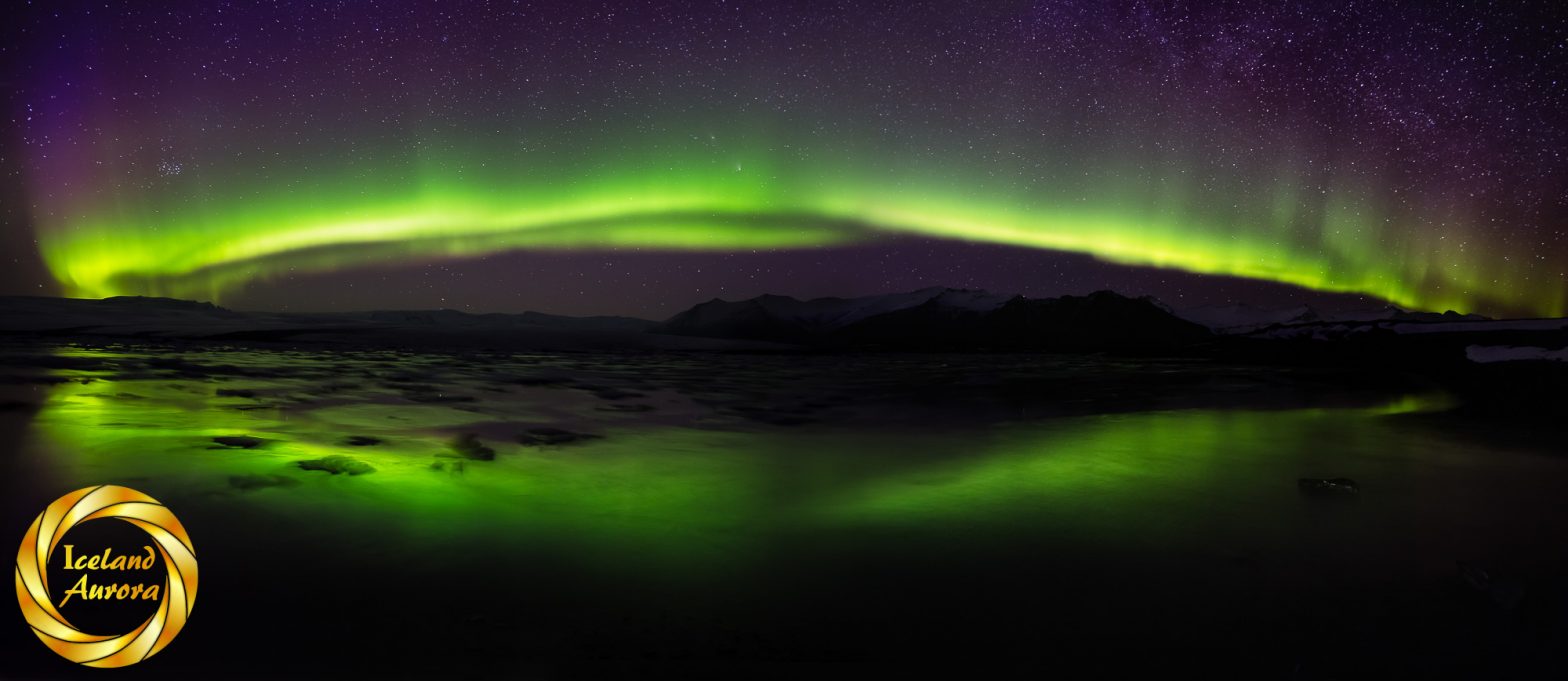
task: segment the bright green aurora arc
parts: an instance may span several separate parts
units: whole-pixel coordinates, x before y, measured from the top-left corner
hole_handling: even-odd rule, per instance
[[[654,159],[652,163],[606,162],[604,170],[560,177],[553,168],[486,162],[482,153],[435,165],[444,171],[422,171],[416,163],[297,182],[298,190],[261,187],[234,198],[175,186],[171,199],[119,196],[43,230],[42,248],[52,272],[73,296],[152,294],[220,300],[227,291],[281,272],[323,270],[404,258],[472,255],[509,249],[630,247],[703,250],[821,247],[888,234],[909,233],[1087,253],[1114,262],[1277,281],[1325,291],[1364,293],[1418,309],[1514,308],[1550,316],[1564,313],[1563,287],[1531,287],[1494,254],[1466,248],[1462,237],[1426,236],[1389,227],[1412,216],[1387,216],[1351,188],[1323,194],[1303,210],[1299,190],[1288,178],[1274,179],[1247,201],[1214,208],[1204,190],[1178,186],[1173,179],[1106,170],[1107,185],[1076,197],[997,186],[932,170],[923,175],[908,166],[880,173],[831,158],[803,162],[764,152],[725,155],[720,163],[704,158]]]
[[[962,240],[1086,254],[1110,262],[1291,284],[1319,291],[1365,294],[1413,309],[1551,316],[1568,313],[1568,280],[1536,239],[1500,237],[1495,210],[1446,176],[1432,179],[1394,143],[1379,147],[1325,135],[1307,114],[1281,114],[1235,92],[1236,104],[1208,106],[1155,80],[1105,67],[1091,84],[1056,60],[1037,68],[905,73],[881,53],[794,60],[780,44],[757,47],[747,68],[699,68],[668,54],[614,70],[544,58],[561,39],[541,37],[504,45],[482,35],[467,38],[495,64],[465,79],[447,77],[475,58],[451,51],[416,57],[391,46],[349,48],[306,36],[281,41],[262,63],[223,61],[229,81],[184,66],[212,61],[214,38],[123,47],[147,58],[128,61],[100,50],[40,81],[28,105],[28,184],[33,224],[44,260],[65,293],[76,296],[139,294],[215,300],[278,276],[535,249],[625,249],[695,251],[824,248],[893,237]],[[151,76],[165,85],[155,97],[138,85]],[[1115,54],[1077,56],[1114,64]]]

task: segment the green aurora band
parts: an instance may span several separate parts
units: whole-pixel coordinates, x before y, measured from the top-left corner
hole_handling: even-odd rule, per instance
[[[729,250],[818,248],[901,235],[976,241],[1087,254],[1110,262],[1287,283],[1321,291],[1367,294],[1413,309],[1561,316],[1567,311],[1568,283],[1533,280],[1508,261],[1531,257],[1525,252],[1507,253],[1468,230],[1461,205],[1391,203],[1341,177],[1313,177],[1287,164],[1235,169],[1226,174],[1177,158],[1160,162],[1112,152],[1069,170],[1032,171],[1028,160],[988,167],[978,158],[879,154],[869,143],[846,143],[832,152],[779,142],[737,148],[687,133],[664,145],[624,140],[573,153],[517,154],[500,137],[457,144],[419,144],[333,163],[329,153],[261,169],[244,163],[207,160],[208,173],[147,178],[145,170],[114,166],[112,149],[101,149],[90,190],[50,194],[33,212],[44,260],[68,295],[90,297],[138,294],[214,300],[272,276],[529,249]],[[738,132],[725,139],[768,137]]]

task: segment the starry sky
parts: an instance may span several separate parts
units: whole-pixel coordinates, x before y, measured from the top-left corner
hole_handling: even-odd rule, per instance
[[[1512,316],[1568,315],[1568,13],[1555,2],[666,2],[166,2],[18,2],[2,30],[7,126],[0,144],[1,292],[85,296],[144,294],[211,300],[242,309],[334,310],[396,307],[664,316],[711,297],[858,295],[944,285],[1044,296],[1112,289],[1181,306],[1224,302],[1378,304]]]

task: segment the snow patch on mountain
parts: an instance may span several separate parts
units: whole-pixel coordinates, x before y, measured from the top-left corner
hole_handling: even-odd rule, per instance
[[[1261,337],[1336,336],[1377,328],[1395,328],[1395,322],[1411,322],[1400,326],[1398,332],[1422,332],[1417,328],[1431,328],[1437,323],[1472,323],[1490,324],[1491,320],[1476,314],[1417,312],[1391,305],[1355,309],[1323,310],[1307,305],[1260,307],[1244,304],[1195,306],[1174,312],[1179,317],[1205,326],[1218,334],[1253,334]]]

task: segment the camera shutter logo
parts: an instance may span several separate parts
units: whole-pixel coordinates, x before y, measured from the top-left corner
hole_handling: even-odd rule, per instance
[[[198,580],[197,564],[191,541],[183,526],[170,510],[148,495],[123,486],[105,485],[73,491],[50,504],[31,524],[18,551],[16,566],[17,597],[26,620],[43,644],[68,660],[92,667],[123,667],[139,662],[161,651],[184,628],[194,604]],[[81,523],[101,519],[119,519],[148,533],[166,570],[165,584],[154,586],[162,592],[157,611],[134,630],[118,635],[91,635],[76,628],[59,612],[49,593],[47,566],[65,533]]]

